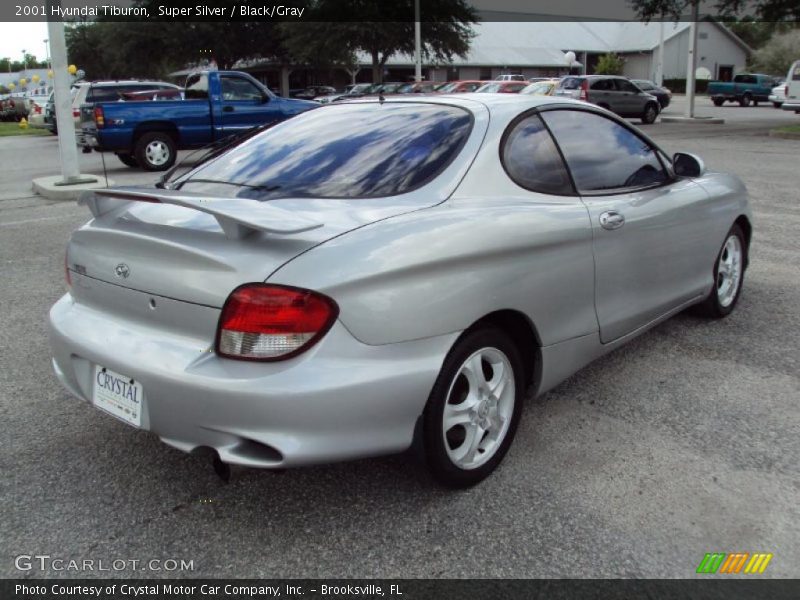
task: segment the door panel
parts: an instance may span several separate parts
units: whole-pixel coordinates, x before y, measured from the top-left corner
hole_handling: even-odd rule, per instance
[[[222,130],[220,136],[241,132],[258,125],[270,123],[278,119],[281,115],[279,103],[271,100],[265,102],[261,90],[247,79],[233,75],[221,75],[220,79],[221,89],[221,112],[219,116],[219,122]]]
[[[683,303],[704,293],[710,269],[708,227],[712,221],[709,197],[703,188],[690,180],[681,180],[659,188],[617,195],[584,197],[592,222],[596,271],[596,289],[595,298],[602,343],[608,343],[645,325]],[[600,220],[606,221],[605,228]]]

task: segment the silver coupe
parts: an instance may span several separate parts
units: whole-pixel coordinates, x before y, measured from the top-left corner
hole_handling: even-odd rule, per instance
[[[452,487],[476,484],[496,468],[511,445],[526,396],[544,393],[590,362],[689,306],[712,318],[728,316],[740,297],[752,231],[746,188],[735,175],[708,172],[699,158],[683,152],[670,157],[636,128],[602,108],[569,99],[524,95],[463,94],[334,103],[247,137],[157,187],[100,189],[82,197],[94,217],[71,236],[66,255],[67,292],[50,311],[53,368],[70,393],[132,426],[151,431],[169,445],[188,452],[210,450],[218,464],[274,468],[344,460],[418,449],[437,480]]]

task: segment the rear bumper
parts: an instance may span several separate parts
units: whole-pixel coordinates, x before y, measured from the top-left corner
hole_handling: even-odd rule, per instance
[[[51,308],[49,326],[55,374],[67,390],[80,399],[91,403],[94,365],[101,365],[134,379],[143,385],[142,428],[157,434],[165,443],[188,452],[204,447],[216,450],[224,462],[259,467],[283,467],[337,461],[404,451],[412,442],[414,428],[447,353],[458,334],[382,346],[368,346],[357,341],[338,321],[324,339],[307,353],[284,362],[264,363],[220,359],[211,350],[209,336],[172,332],[141,319],[126,320],[76,301],[68,293]],[[218,309],[197,306],[195,318],[216,323]],[[159,299],[159,305],[176,300]],[[150,296],[141,293],[143,302]]]
[[[800,102],[794,101],[790,102],[786,101],[785,100],[781,107],[783,110],[800,111]]]

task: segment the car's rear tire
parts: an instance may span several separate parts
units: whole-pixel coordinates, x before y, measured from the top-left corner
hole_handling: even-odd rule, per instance
[[[750,105],[752,98],[750,94],[746,93],[740,98],[739,102],[741,107],[747,107]]]
[[[773,102],[773,107],[777,109],[780,109],[782,105],[782,103],[778,102]]]
[[[746,238],[740,226],[735,223],[726,236],[713,267],[714,284],[707,298],[695,308],[695,313],[712,318],[723,318],[731,313],[738,302],[743,284],[748,250]]]
[[[152,132],[145,133],[139,137],[135,145],[134,154],[140,166],[146,170],[151,171],[163,171],[169,169],[174,163],[176,159],[176,145],[174,139],[168,134],[164,132]]]
[[[724,102],[724,99],[714,98],[716,99],[712,99],[713,103],[716,107],[720,107],[723,106]]]
[[[135,156],[131,154],[117,153],[116,155],[121,162],[125,165],[132,168],[139,168],[139,163]]]
[[[503,459],[514,437],[521,413],[524,394],[523,366],[519,350],[511,339],[499,329],[487,327],[468,332],[458,341],[447,356],[429,397],[422,419],[422,440],[424,456],[431,472],[437,481],[449,487],[466,487],[477,484],[489,475]]]
[[[642,115],[641,120],[643,124],[650,124],[654,123],[657,117],[659,112],[657,103],[649,102],[645,107]]]

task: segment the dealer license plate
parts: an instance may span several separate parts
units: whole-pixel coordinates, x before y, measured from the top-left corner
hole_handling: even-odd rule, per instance
[[[96,365],[95,367],[92,400],[95,406],[113,415],[127,423],[137,427],[141,427],[141,413],[143,394],[142,385],[129,377],[115,372],[102,366]]]

